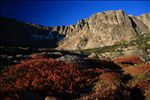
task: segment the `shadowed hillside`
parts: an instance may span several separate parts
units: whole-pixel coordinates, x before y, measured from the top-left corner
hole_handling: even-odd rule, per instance
[[[31,47],[56,47],[56,42],[53,38],[47,37],[49,33],[49,31],[41,28],[39,27],[34,26],[23,22],[20,22],[14,19],[4,18],[0,18],[0,45],[3,46],[14,46]]]

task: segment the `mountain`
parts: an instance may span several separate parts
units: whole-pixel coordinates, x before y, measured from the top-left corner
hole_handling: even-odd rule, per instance
[[[108,46],[113,45],[120,42],[125,40],[128,41],[132,38],[144,34],[149,34],[150,32],[150,14],[145,14],[138,16],[127,15],[123,10],[111,10],[109,11],[101,12],[94,14],[88,18],[79,20],[77,24],[76,25],[60,26],[47,27],[36,24],[28,23],[21,22],[14,19],[2,18],[0,18],[0,25],[1,23],[0,31],[1,29],[0,37],[1,37],[0,41],[0,45],[19,46],[43,47],[53,47],[58,49],[71,50],[80,50],[96,48]]]
[[[0,45],[3,46],[14,46],[31,47],[56,47],[57,45],[56,43],[58,38],[56,37],[61,37],[61,35],[52,33],[49,31],[45,29],[41,26],[39,24],[39,26],[35,24],[21,22],[14,19],[6,18],[0,18]]]
[[[86,19],[79,20],[77,24],[75,25],[63,26],[49,27],[49,30],[52,32],[56,32],[60,34],[65,34],[66,36],[63,41],[60,42],[59,45],[58,49],[77,50],[75,49],[86,49],[93,48],[102,47],[115,44],[124,40],[128,40],[133,37],[135,37],[138,35],[150,33],[150,14],[145,14],[138,16],[127,15],[124,11],[120,10],[110,10],[112,11],[107,11],[94,14],[90,17]]]

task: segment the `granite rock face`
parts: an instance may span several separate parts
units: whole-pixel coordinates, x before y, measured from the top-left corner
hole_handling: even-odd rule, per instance
[[[149,29],[150,32],[150,14],[143,14],[140,16],[136,17],[136,18],[144,23]]]
[[[120,42],[124,40],[128,40],[140,34],[145,34],[150,33],[150,14],[144,14],[140,16],[136,16],[127,15],[124,11],[120,10],[114,10],[116,11],[110,10],[112,11],[107,11],[99,13],[97,13],[86,19],[79,20],[77,24],[75,25],[63,26],[49,27],[48,30],[51,30],[49,31],[54,32],[65,35],[66,36],[59,44],[58,50],[59,49],[75,50],[78,49],[86,49],[100,47],[111,45]]]

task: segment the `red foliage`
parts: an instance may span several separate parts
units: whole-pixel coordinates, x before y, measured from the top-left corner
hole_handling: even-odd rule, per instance
[[[140,80],[135,87],[139,88],[140,90],[144,91],[150,88],[150,82],[145,80]]]
[[[141,59],[140,57],[139,59],[139,57],[135,55],[131,55],[131,56],[124,57],[122,58],[118,58],[114,59],[114,62],[117,63],[126,63],[139,64],[144,63]]]
[[[124,95],[124,94],[121,89],[123,88],[122,82],[121,79],[123,74],[117,72],[120,71],[115,69],[119,67],[117,65],[110,61],[104,61],[97,59],[86,59],[84,64],[70,63],[54,60],[56,59],[50,59],[42,57],[35,57],[36,59],[27,60],[22,62],[19,64],[11,66],[7,71],[0,76],[0,80],[1,86],[0,84],[1,93],[2,97],[10,99],[15,98],[15,100],[17,100],[21,98],[24,98],[24,94],[28,93],[22,91],[29,91],[41,94],[43,93],[47,95],[54,95],[56,94],[60,96],[64,97],[67,95],[71,96],[75,94],[79,94],[85,90],[87,90],[88,89],[84,87],[91,86],[93,86],[95,82],[96,82],[95,89],[91,94],[92,97],[102,99],[108,100],[120,99],[120,95]],[[127,73],[132,74],[130,75],[135,76],[142,72],[146,73],[150,73],[150,65],[148,64],[140,64],[139,67],[132,67],[124,68],[123,70]],[[142,90],[145,90],[149,85],[148,81],[144,80],[145,81],[140,81],[134,86]],[[130,57],[133,59],[118,60],[118,62],[127,61],[131,61],[134,63],[139,63],[139,61],[133,57]],[[125,95],[130,95],[130,90],[126,91]],[[112,72],[112,71],[116,71],[116,72]]]
[[[97,98],[99,100],[116,100],[120,99],[120,95],[124,95],[123,94],[121,91],[121,86],[122,88],[120,77],[121,79],[121,75],[117,73],[113,72],[105,72],[107,73],[102,73],[104,74],[100,75],[99,79],[96,83],[93,89],[93,92],[90,97],[93,97],[89,99],[93,99],[91,100],[95,99],[94,100]]]
[[[31,90],[34,91],[43,91],[47,93],[54,93],[66,95],[67,94],[74,94],[79,93],[84,90],[85,86],[89,86],[96,78],[96,75],[100,74],[103,70],[101,70],[94,68],[87,69],[86,67],[80,68],[80,65],[73,63],[74,64],[53,60],[55,59],[46,59],[42,58],[44,59],[36,59],[24,61],[22,63],[12,66],[5,74],[4,72],[2,76],[0,76],[1,80],[0,79],[1,86],[1,90],[3,94],[4,95],[8,93],[10,91],[19,91],[25,89]]]
[[[116,80],[121,78],[121,75],[117,73],[113,72],[107,72],[109,73],[105,73],[101,75],[100,76],[99,78],[103,80],[109,80],[110,81],[115,79]]]
[[[125,72],[130,74],[130,75],[134,77],[135,76],[139,74],[140,73],[149,73],[150,71],[150,64],[143,64],[143,65],[135,67],[131,67],[125,68],[124,69]]]
[[[86,99],[89,100],[121,100],[121,95],[122,97],[121,90],[119,88],[115,90],[109,89],[104,89],[108,86],[104,87],[104,85],[102,91],[99,92],[91,95],[90,97],[95,98],[93,99]]]
[[[93,93],[89,96],[87,96],[88,99],[87,100],[89,99],[92,100],[90,99],[94,100],[92,99],[96,100],[94,99],[103,100],[116,100],[120,99],[120,95],[124,95],[123,94],[121,90],[122,85],[121,84],[121,74],[120,74],[113,72],[106,72],[102,73],[99,77],[99,79],[95,84],[95,85],[93,89]]]

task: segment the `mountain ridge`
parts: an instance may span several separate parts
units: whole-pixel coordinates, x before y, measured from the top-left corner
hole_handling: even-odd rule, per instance
[[[150,19],[150,14],[143,14],[140,16],[135,16],[137,17],[127,15],[123,10],[115,10],[117,11],[109,10],[111,11],[107,11],[94,14],[88,18],[79,20],[77,24],[75,25],[70,25],[65,27],[63,26],[54,27],[50,28],[50,31],[58,32],[58,33],[67,35],[63,42],[59,45],[58,49],[65,49],[69,50],[82,49],[86,49],[111,45],[116,44],[114,43],[119,42],[122,40],[127,40],[134,36],[139,35],[137,34],[149,33],[150,31],[150,26],[149,22],[150,22],[148,19]],[[75,38],[76,40],[76,41],[74,40]],[[73,44],[72,42],[73,40]]]
[[[55,49],[74,50],[81,50],[95,48],[113,45],[116,43],[126,40],[126,41],[131,40],[129,39],[137,36],[137,35],[150,33],[150,23],[149,18],[150,20],[150,14],[143,14],[139,16],[136,16],[128,15],[122,10],[108,10],[110,11],[99,12],[92,15],[88,18],[79,20],[76,25],[60,26],[49,27],[40,25],[38,24],[19,22],[16,19],[11,25],[11,20],[6,21],[1,18],[2,19],[1,24],[1,41],[5,46],[5,42],[10,41],[10,42],[6,44],[12,43],[12,40],[22,40],[26,41],[33,40],[37,41],[34,44],[40,45],[38,43],[39,41],[45,43],[43,40],[44,38],[47,41],[51,41],[51,44],[50,42],[46,42],[47,47],[51,47],[51,45],[53,45],[52,47],[58,47]],[[24,35],[26,36],[27,34],[31,36],[30,39],[23,39],[26,38],[21,34],[25,33]],[[17,24],[17,29],[20,29],[19,33],[13,25]],[[11,29],[13,33],[12,36],[7,33],[10,33],[9,28]],[[14,39],[10,40],[9,41],[8,36],[10,37],[14,37]],[[18,25],[18,23],[22,23],[22,25]],[[21,35],[20,36],[19,38],[17,34]],[[50,36],[52,37],[47,37]]]

